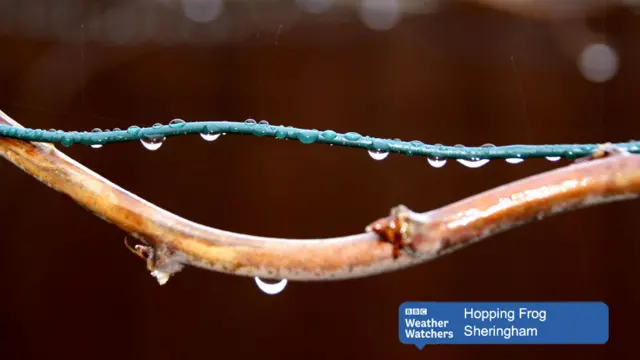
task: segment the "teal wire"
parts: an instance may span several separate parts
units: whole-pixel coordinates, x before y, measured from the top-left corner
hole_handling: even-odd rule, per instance
[[[473,160],[503,158],[563,157],[571,159],[590,155],[600,145],[594,144],[528,145],[489,146],[473,147],[434,145],[425,144],[419,141],[404,141],[371,137],[352,132],[342,134],[331,130],[323,131],[245,122],[210,121],[202,122],[189,122],[173,121],[168,125],[157,125],[143,128],[132,126],[126,130],[81,132],[56,130],[50,131],[38,129],[19,128],[7,125],[0,125],[0,136],[28,141],[55,143],[59,143],[67,147],[77,144],[86,145],[104,145],[109,143],[160,139],[167,137],[197,134],[235,134],[282,139],[296,140],[306,144],[318,143],[366,149],[373,152],[397,153],[410,156],[421,156],[439,159],[460,159]],[[613,144],[632,153],[640,153],[640,141]]]

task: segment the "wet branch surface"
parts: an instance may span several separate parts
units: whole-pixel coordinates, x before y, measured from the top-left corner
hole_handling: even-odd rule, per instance
[[[68,196],[80,205],[107,221],[117,226],[145,244],[131,249],[147,260],[148,268],[161,284],[186,265],[190,265],[231,274],[304,281],[358,278],[397,270],[422,263],[509,229],[556,214],[605,203],[636,198],[640,193],[640,156],[615,151],[554,170],[513,182],[426,213],[415,213],[403,206],[392,209],[389,216],[373,221],[362,234],[328,239],[286,239],[259,237],[225,231],[205,226],[177,216],[121,188],[70,158],[50,144],[30,142],[0,137],[0,155],[49,187]],[[0,124],[21,127],[18,123],[0,111]]]

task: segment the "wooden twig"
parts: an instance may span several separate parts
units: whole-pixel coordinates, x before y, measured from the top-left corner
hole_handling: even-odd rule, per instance
[[[607,202],[635,198],[640,194],[640,156],[622,152],[618,153],[607,151],[596,154],[595,158],[508,184],[439,209],[419,214],[401,206],[392,210],[391,215],[372,223],[364,234],[328,239],[285,239],[258,237],[228,232],[204,226],[182,218],[156,206],[119,187],[65,155],[50,144],[28,142],[0,137],[0,155],[43,183],[68,196],[103,219],[119,227],[144,243],[131,249],[147,261],[148,268],[161,284],[186,264],[231,274],[295,280],[325,280],[363,277],[396,270],[421,263],[463,246],[522,224],[554,214]],[[0,124],[20,125],[0,111]]]

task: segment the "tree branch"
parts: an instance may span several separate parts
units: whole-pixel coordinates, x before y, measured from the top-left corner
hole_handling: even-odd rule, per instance
[[[134,251],[147,259],[148,268],[161,284],[186,264],[231,274],[306,281],[357,278],[392,271],[422,263],[458,248],[530,221],[539,220],[551,215],[602,203],[634,198],[640,195],[640,156],[624,152],[603,158],[579,163],[514,182],[436,210],[421,214],[415,213],[401,206],[393,209],[390,216],[372,223],[364,234],[328,239],[285,239],[258,237],[228,232],[204,226],[182,218],[156,206],[119,187],[70,158],[49,144],[0,137],[0,155],[48,186],[66,195],[101,218],[117,226],[149,246],[136,246]],[[18,123],[0,111],[0,124],[21,127]]]

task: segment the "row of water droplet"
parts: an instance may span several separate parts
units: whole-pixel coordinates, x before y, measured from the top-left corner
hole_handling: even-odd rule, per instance
[[[167,137],[150,135],[145,138],[140,140],[142,144],[146,149],[154,151],[160,149]],[[455,159],[461,164],[470,168],[478,168],[488,163],[490,159]],[[429,157],[427,160],[430,165],[436,168],[441,168],[447,163],[447,159],[443,159],[436,157]],[[377,150],[369,150],[368,153],[374,160],[382,160],[388,157],[389,152]],[[212,132],[199,134],[206,141],[214,141],[225,133]],[[174,119],[169,124],[170,127],[180,127],[187,123],[181,119]],[[253,119],[248,119],[244,122],[250,125],[254,124],[265,125],[270,125],[265,119],[258,122]],[[516,158],[510,158],[504,159],[511,164],[518,164],[525,160],[517,156]],[[126,131],[131,132],[137,132],[140,128],[136,126],[132,126]],[[561,157],[557,156],[545,158],[550,161],[558,161]],[[100,148],[104,145],[98,144],[93,144],[91,148]],[[155,123],[152,128],[160,128],[163,124]],[[492,144],[485,144],[481,147],[496,147]],[[102,132],[100,128],[95,128],[91,132]],[[464,145],[458,144],[454,147],[464,147]],[[112,131],[122,131],[118,127]],[[442,144],[435,144],[435,146],[442,146]],[[55,131],[53,128],[51,131]]]
[[[478,168],[489,163],[490,159],[456,159],[456,161],[470,168]],[[437,158],[439,157],[428,157],[427,160],[430,165],[436,168],[441,168],[447,163],[447,159]],[[369,150],[369,155],[375,160],[382,160],[388,157],[389,152]],[[509,158],[505,159],[506,162],[512,164],[517,164],[522,162],[525,160],[519,156],[515,158]],[[553,157],[546,157],[547,160],[552,161],[557,161],[562,158],[558,156]],[[481,147],[496,147],[492,144],[485,144]],[[464,148],[464,145],[457,144],[453,147],[459,147]],[[441,144],[436,144],[433,146],[444,146]]]
[[[148,135],[147,137],[140,140],[142,144],[146,149],[154,151],[159,149],[167,138],[163,136],[158,136]],[[200,135],[204,140],[209,142],[214,141],[220,137],[221,133],[215,132],[207,132],[205,133],[201,133]],[[175,119],[169,122],[169,127],[180,127],[187,123],[181,119]],[[128,128],[127,132],[132,133],[138,132],[140,128],[136,126],[132,126]],[[90,146],[93,148],[100,148],[104,145],[99,144],[95,144]],[[157,123],[153,125],[153,128],[159,128],[164,125]],[[96,128],[91,131],[94,132],[102,132],[102,129]],[[118,128],[114,128],[113,131],[122,131]],[[263,124],[263,120],[259,123]],[[264,123],[268,124],[265,120]],[[55,131],[52,128],[51,131]]]
[[[487,159],[474,159],[470,160],[464,159],[455,159],[460,163],[470,168],[478,168],[486,164],[491,160]],[[434,158],[429,157],[427,160],[430,165],[436,168],[440,168],[444,166],[447,161],[446,159]],[[522,158],[508,158],[504,160],[511,164],[517,164],[522,162],[525,160]],[[552,161],[557,161],[561,159],[561,157],[555,156],[553,157],[546,157],[547,160]]]

